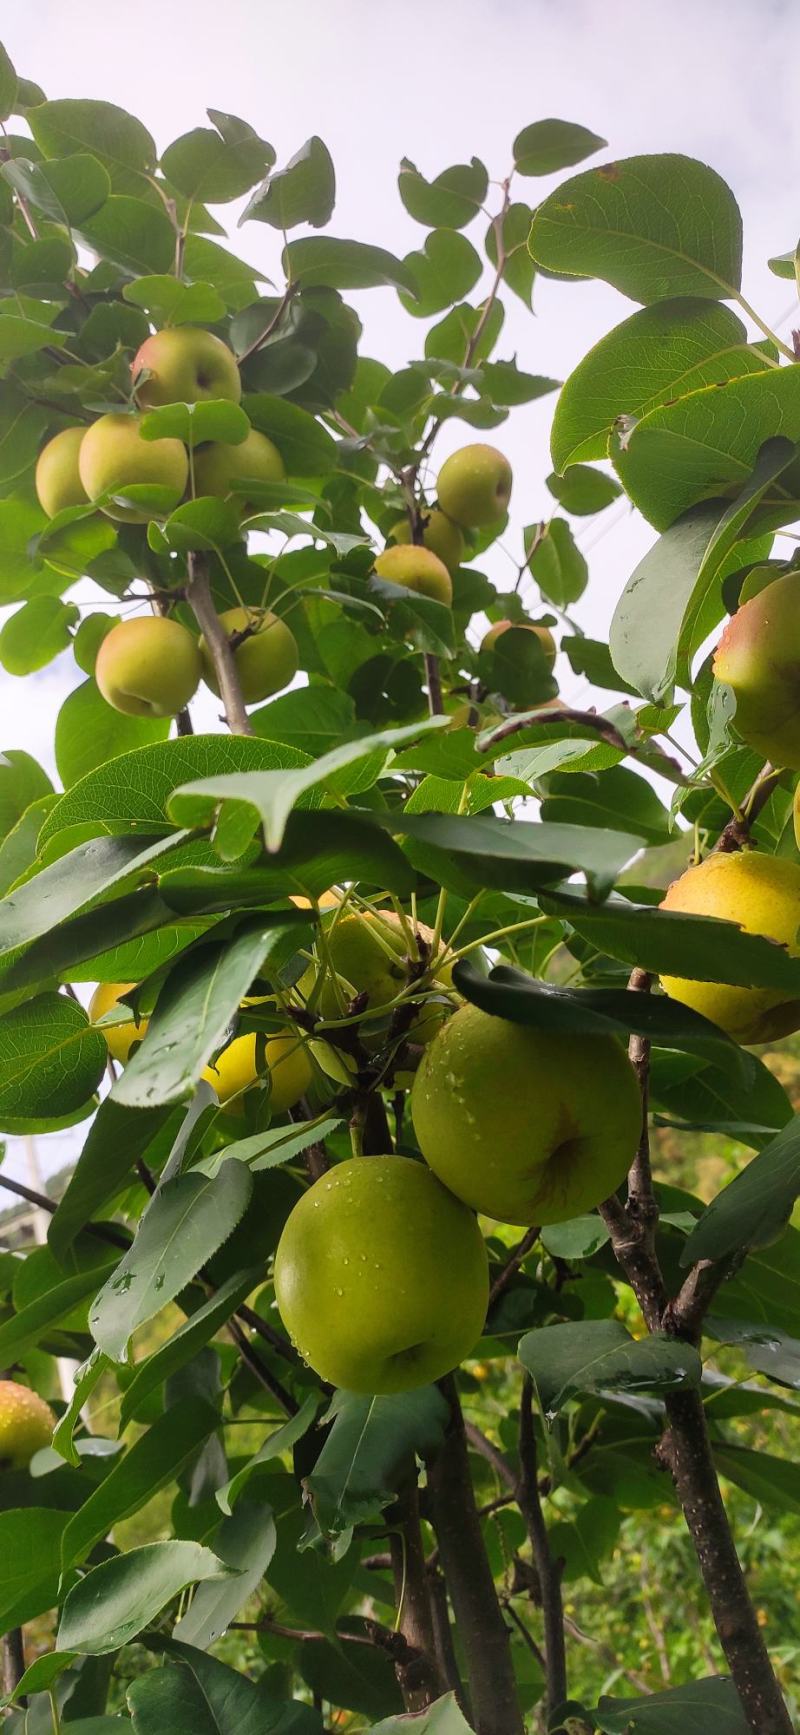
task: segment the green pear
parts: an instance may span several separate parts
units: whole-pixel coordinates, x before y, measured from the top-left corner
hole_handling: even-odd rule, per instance
[[[102,416],[86,430],[80,449],[79,468],[81,481],[89,499],[94,501],[109,491],[114,496],[124,496],[132,486],[146,485],[158,491],[154,505],[126,505],[114,498],[101,508],[109,516],[118,520],[142,523],[173,511],[182,498],[189,478],[189,467],[186,449],[180,440],[169,438],[152,441],[145,440],[140,434],[141,416],[119,412],[111,412]]]
[[[510,628],[533,632],[538,638],[550,668],[555,662],[557,648],[554,638],[547,627],[529,622],[519,622],[505,619],[493,624],[488,630],[481,643],[480,650],[484,652],[493,649],[500,637]]]
[[[467,527],[486,528],[498,522],[508,510],[512,484],[512,471],[507,459],[501,452],[487,444],[476,443],[458,450],[446,459],[439,473],[437,487],[439,506],[450,518]]]
[[[468,1005],[453,1014],[423,1054],[412,1091],[412,1116],[421,1151],[432,1170],[460,1199],[483,1214],[509,1224],[530,1225],[562,1221],[590,1211],[618,1187],[633,1159],[640,1136],[642,1113],[637,1080],[623,1047],[612,1037],[556,1034],[515,1024]]]
[[[210,442],[200,446],[194,456],[194,491],[197,496],[210,495],[225,498],[230,494],[234,484],[244,481],[279,483],[285,480],[286,472],[281,454],[271,440],[256,429],[251,429],[243,441],[237,444]],[[257,504],[245,501],[241,503],[244,516],[257,509]]]
[[[36,494],[43,509],[51,519],[64,508],[87,504],[88,495],[81,479],[79,468],[79,455],[86,429],[84,425],[64,429],[46,444],[39,455],[35,473]]]
[[[299,655],[294,635],[284,621],[269,611],[250,609],[239,606],[223,612],[219,618],[228,637],[244,632],[249,634],[234,648],[234,659],[245,704],[257,703],[289,685],[298,669]],[[219,686],[213,661],[205,639],[201,635],[199,646],[204,680],[211,690],[219,696]]]
[[[795,861],[748,850],[733,853],[715,852],[680,876],[668,889],[661,908],[734,922],[748,933],[761,935],[786,948],[791,956],[800,956],[800,866]],[[661,983],[667,994],[698,1011],[742,1044],[774,1041],[800,1028],[800,996],[788,992],[664,976]]]
[[[238,403],[243,392],[236,358],[226,344],[212,332],[197,327],[179,326],[164,329],[146,339],[135,356],[131,369],[137,403],[144,409],[176,403],[194,403],[206,400],[228,400]]]
[[[451,576],[444,562],[428,548],[421,546],[396,544],[383,550],[375,559],[375,572],[382,578],[444,604],[449,607],[452,603],[453,592]]]
[[[56,1417],[48,1404],[35,1392],[26,1386],[10,1380],[1,1380],[0,1385],[0,1462],[18,1470],[26,1468],[37,1451],[49,1445],[56,1423]]]
[[[800,768],[800,571],[792,571],[777,579],[742,604],[730,620],[717,647],[713,665],[715,677],[731,686],[736,699],[735,728],[743,740],[778,768]]]
[[[474,1215],[442,1186],[425,1166],[406,1157],[378,1156],[343,1160],[313,1184],[293,1210],[285,1226],[275,1258],[275,1293],[281,1317],[300,1353],[321,1378],[350,1391],[374,1394],[399,1392],[434,1382],[467,1357],[482,1333],[488,1300],[487,1252]]]
[[[158,718],[175,716],[186,706],[196,690],[202,674],[201,658],[197,642],[186,628],[174,619],[156,616],[140,616],[119,623],[105,637],[98,652],[95,668],[95,678],[103,698],[115,709],[128,715]]]
[[[457,571],[464,557],[465,544],[461,527],[440,510],[423,508],[423,517],[427,519],[423,532],[423,546],[435,554],[453,575]],[[411,529],[407,515],[398,520],[390,529],[387,540],[390,544],[407,545],[411,543]]]
[[[421,1002],[406,1030],[410,1042],[422,1045],[432,1039],[448,1011],[443,997],[451,987],[451,970],[446,966],[437,968],[432,951],[434,931],[422,923],[407,925],[423,944],[410,946],[406,933],[395,911],[335,915],[325,923],[323,939],[316,947],[316,963],[302,977],[299,986],[303,998],[321,1020],[334,1020],[344,1016],[344,1009],[354,998],[365,996],[364,1016],[385,1009],[412,980],[421,957],[430,968],[426,983],[434,996],[429,1002]],[[360,1033],[367,1048],[380,1046],[381,1031]],[[329,1038],[335,1042],[337,1033],[331,1030]],[[339,980],[333,981],[331,968]]]

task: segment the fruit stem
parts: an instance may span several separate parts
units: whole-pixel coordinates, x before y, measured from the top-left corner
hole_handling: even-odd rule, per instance
[[[567,1672],[561,1580],[561,1567],[552,1556],[538,1485],[536,1438],[533,1421],[532,1380],[526,1375],[522,1387],[518,1439],[520,1470],[517,1498],[520,1511],[527,1528],[538,1576],[543,1611],[547,1706],[548,1718],[567,1700]]]
[[[213,661],[228,727],[232,733],[252,736],[254,731],[246,709],[233,654],[227,636],[214,607],[207,565],[202,555],[195,551],[188,553],[188,580],[186,590],[186,598],[204,637]]]

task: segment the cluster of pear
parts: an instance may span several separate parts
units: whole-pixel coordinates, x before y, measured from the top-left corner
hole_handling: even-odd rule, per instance
[[[297,986],[305,1011],[316,1010],[318,1034],[332,1041],[355,1028],[366,1054],[377,1052],[399,1017],[412,1057],[401,1054],[393,1082],[400,1085],[416,1059],[410,1106],[423,1162],[403,1155],[359,1156],[338,1164],[308,1189],[287,1219],[276,1256],[274,1290],[283,1321],[304,1359],[326,1380],[354,1391],[386,1394],[436,1380],[470,1354],[483,1330],[489,1292],[487,1252],[475,1213],[517,1226],[558,1221],[590,1210],[617,1187],[628,1167],[642,1127],[637,1081],[622,1046],[614,1038],[570,1038],[528,1029],[455,1001],[448,955],[430,929],[388,912],[326,916],[311,966]]]
[[[478,442],[458,450],[447,458],[439,471],[437,482],[438,505],[424,516],[421,545],[414,544],[408,519],[401,519],[390,528],[388,546],[376,557],[375,570],[378,576],[451,607],[453,599],[453,577],[465,556],[464,530],[497,526],[507,511],[512,487],[512,470],[505,456],[492,446]]]
[[[186,326],[164,329],[146,339],[132,363],[134,410],[107,413],[87,427],[66,427],[45,445],[36,464],[36,487],[40,504],[51,519],[66,508],[97,502],[100,510],[114,520],[141,523],[172,511],[185,496],[190,483],[190,459],[183,441],[172,437],[148,441],[141,433],[142,413],[168,404],[209,400],[241,401],[242,387],[237,361],[228,346],[211,331]],[[191,699],[202,679],[218,694],[217,680],[209,648],[176,619],[142,616],[117,624],[102,641],[94,674],[103,697],[113,708],[131,715],[162,717],[177,715]],[[289,684],[299,668],[296,640],[286,624],[267,609],[232,608],[219,617],[232,644],[246,704],[259,702]],[[212,441],[199,445],[191,461],[194,494],[226,498],[245,481],[279,483],[285,479],[285,466],[276,445],[260,431],[252,428],[238,445]]]

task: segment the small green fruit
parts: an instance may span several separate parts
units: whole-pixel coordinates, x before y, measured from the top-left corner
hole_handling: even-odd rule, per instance
[[[257,703],[287,686],[297,672],[299,661],[297,642],[285,622],[271,612],[234,607],[222,613],[219,618],[228,637],[249,630],[249,635],[234,649],[234,658],[245,704]],[[204,680],[211,690],[219,696],[219,687],[213,661],[204,637],[200,636],[199,645]]]
[[[137,403],[144,409],[176,403],[194,403],[209,399],[239,402],[242,392],[239,370],[233,352],[214,333],[201,328],[182,326],[164,329],[146,339],[134,359],[131,369]],[[145,372],[150,376],[137,383]]]
[[[381,577],[395,584],[418,592],[449,607],[452,603],[453,590],[450,574],[443,561],[429,549],[422,546],[406,545],[394,545],[383,550],[375,559],[375,572]]]
[[[180,440],[170,438],[146,441],[140,434],[141,416],[113,411],[102,416],[86,430],[80,449],[79,465],[80,479],[89,499],[94,501],[106,493],[124,496],[131,487],[144,484],[162,491],[157,507],[127,506],[113,499],[101,508],[108,516],[118,520],[141,523],[170,512],[179,504],[187,486],[189,471],[186,449]]]
[[[243,441],[237,444],[210,442],[199,447],[194,458],[195,495],[208,495],[226,498],[231,492],[234,482],[249,481],[279,483],[285,481],[286,473],[280,452],[269,438],[257,430],[251,429]],[[247,515],[257,508],[246,500],[242,502],[242,515]]]
[[[476,443],[459,450],[446,459],[439,473],[437,487],[439,505],[447,515],[461,525],[478,528],[486,528],[498,522],[508,510],[512,484],[512,471],[507,459],[501,452],[487,444]]]
[[[557,648],[554,638],[547,627],[529,622],[519,622],[505,619],[493,624],[484,636],[480,648],[481,652],[489,651],[494,648],[499,638],[510,628],[532,632],[538,637],[548,663],[551,668],[555,661]]]
[[[452,575],[457,571],[464,557],[464,539],[460,526],[439,509],[423,509],[423,516],[428,519],[423,532],[423,546],[435,554],[444,564]],[[387,540],[390,544],[409,545],[411,541],[411,530],[407,515],[391,527]]]
[[[487,1253],[474,1215],[442,1186],[425,1166],[405,1157],[381,1156],[346,1160],[316,1181],[294,1208],[284,1228],[275,1259],[275,1293],[283,1322],[304,1359],[322,1378],[350,1391],[379,1394],[403,1391],[436,1381],[468,1356],[482,1332],[488,1300]]]
[[[464,1202],[487,1216],[515,1225],[543,1224],[565,1220],[590,1211],[617,1188],[634,1157],[641,1130],[641,1101],[635,1075],[622,1046],[612,1037],[565,1036],[514,1024],[468,1005],[455,1012],[425,1051],[413,1087],[411,1107],[419,1145],[434,1174]]]
[[[175,716],[188,704],[199,684],[202,668],[198,644],[185,627],[171,618],[143,616],[121,622],[106,635],[99,649],[95,666],[95,678],[103,698],[115,709],[128,715],[158,718]]]
[[[82,426],[65,428],[45,445],[38,458],[35,474],[35,486],[38,499],[47,515],[52,518],[63,509],[87,503],[88,495],[81,479],[79,468],[79,455],[86,429]]]

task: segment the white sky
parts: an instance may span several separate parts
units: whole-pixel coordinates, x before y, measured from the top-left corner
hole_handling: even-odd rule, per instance
[[[584,124],[609,140],[609,156],[676,150],[708,162],[729,181],[743,210],[745,236],[744,294],[785,335],[793,319],[791,285],[767,272],[766,257],[793,248],[800,228],[797,189],[800,137],[797,68],[800,63],[800,7],[791,0],[405,0],[397,7],[374,0],[98,0],[7,0],[0,12],[0,34],[19,73],[42,84],[49,97],[82,96],[112,100],[140,115],[161,148],[204,120],[208,105],[240,114],[273,143],[281,166],[313,132],[322,135],[336,163],[338,194],[329,233],[382,244],[400,255],[422,245],[426,231],[406,215],[395,186],[399,161],[408,155],[427,176],[476,154],[498,180],[510,169],[512,138],[525,124],[550,115]],[[563,379],[598,337],[633,311],[633,305],[605,285],[543,282],[535,290],[536,319],[511,295],[496,357],[516,356],[524,370]],[[590,560],[590,590],[576,612],[587,630],[602,637],[620,590],[654,533],[618,504],[597,520],[572,521]],[[49,764],[56,707],[80,677],[69,652],[40,674],[20,682],[0,673],[0,749],[23,746]],[[508,425],[485,437],[506,449],[516,474],[509,547],[516,552],[513,528],[549,514],[554,504],[544,485],[553,397],[514,411]],[[409,319],[388,287],[349,297],[366,324],[362,350],[398,367],[422,354],[426,322]],[[232,236],[232,247],[277,279],[281,237],[254,222]],[[39,1141],[45,1168],[57,1167],[80,1143],[74,1133]],[[516,196],[533,205],[560,178],[515,181]],[[437,443],[438,455],[481,435],[453,421]],[[7,1172],[25,1178],[20,1141],[8,1140]],[[501,585],[514,568],[497,552],[488,569]],[[560,671],[566,696],[581,697],[568,669]],[[480,249],[483,221],[467,232]]]

